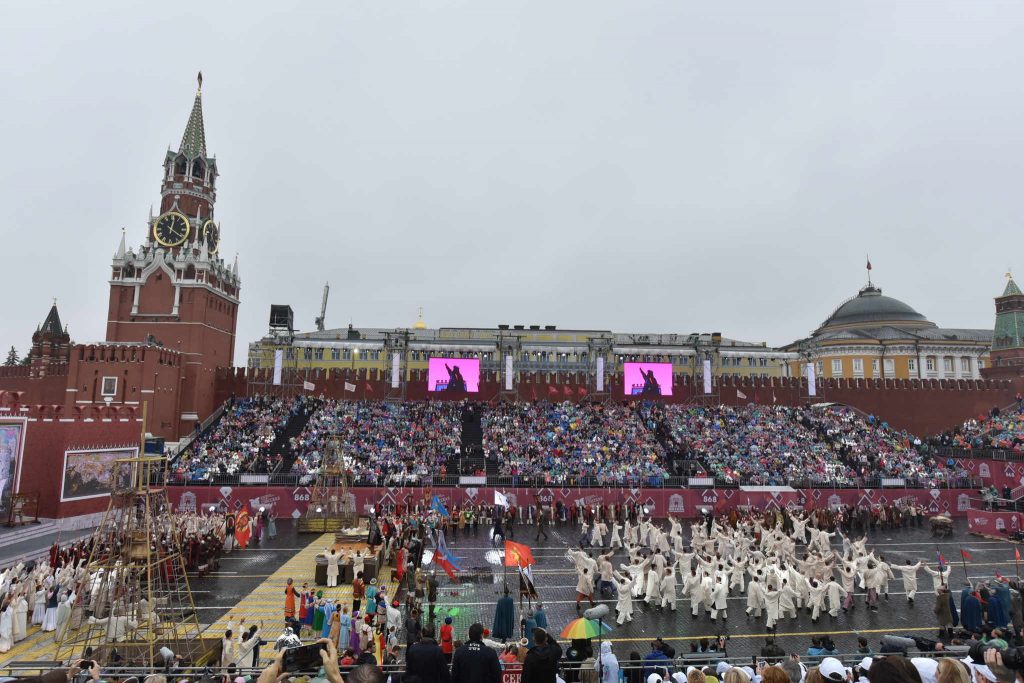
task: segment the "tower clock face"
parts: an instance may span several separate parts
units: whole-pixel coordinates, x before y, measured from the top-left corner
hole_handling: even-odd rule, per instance
[[[153,237],[161,245],[167,247],[173,247],[183,244],[189,237],[191,226],[186,216],[175,211],[171,211],[160,216],[153,225]]]
[[[202,238],[205,243],[210,254],[216,254],[219,249],[220,240],[219,229],[216,225],[213,220],[209,220],[204,223],[202,231]]]

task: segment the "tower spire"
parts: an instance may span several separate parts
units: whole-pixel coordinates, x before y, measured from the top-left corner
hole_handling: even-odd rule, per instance
[[[179,152],[185,154],[189,159],[207,155],[202,107],[202,75],[200,71],[197,78],[198,85],[193,106],[179,148]]]

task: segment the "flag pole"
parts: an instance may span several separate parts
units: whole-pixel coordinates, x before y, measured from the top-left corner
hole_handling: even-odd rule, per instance
[[[1015,566],[1016,576],[1019,583],[1020,579],[1020,568],[1019,564],[1020,560],[1020,556],[1019,549],[1015,547]]]
[[[938,544],[935,544],[939,568],[940,582],[940,586],[945,587],[946,585],[945,578],[943,574],[944,566],[943,559],[940,551],[939,550]]]
[[[967,571],[966,562],[966,558],[963,550],[961,546],[960,551],[962,563],[965,575],[965,581],[970,582],[969,576]]]

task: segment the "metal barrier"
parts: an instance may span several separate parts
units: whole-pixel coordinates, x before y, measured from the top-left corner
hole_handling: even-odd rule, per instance
[[[141,681],[149,676],[156,675],[175,680],[191,679],[198,680],[212,676],[257,676],[265,669],[240,667],[176,667],[169,669],[164,668],[103,666],[100,673],[104,679],[118,678],[122,680],[134,677]],[[754,666],[761,660],[773,665],[790,657],[730,656],[726,653],[707,652],[681,654],[670,660],[670,668],[684,672],[688,666],[716,666],[720,661],[735,666]],[[65,668],[55,661],[14,661],[0,667],[0,675],[16,677],[33,676]],[[847,667],[858,665],[866,655],[858,653],[837,653],[830,655],[814,656],[800,655],[800,661],[809,668],[815,666],[824,658],[831,657],[838,659]],[[650,668],[669,668],[663,664],[655,665],[626,659],[625,652],[618,652],[619,669],[625,671]],[[940,659],[946,657],[963,658],[967,653],[951,651],[914,651],[907,651],[907,656]],[[563,659],[559,664],[559,673],[577,672],[594,667],[594,662],[571,662]],[[393,665],[378,665],[385,675],[393,673],[405,673],[404,662]],[[505,664],[502,669],[507,673],[520,674],[523,667],[519,664]],[[667,642],[682,640],[695,641],[698,637],[668,637]],[[354,667],[341,667],[342,673],[346,673]],[[875,658],[889,656],[885,654],[874,654]]]

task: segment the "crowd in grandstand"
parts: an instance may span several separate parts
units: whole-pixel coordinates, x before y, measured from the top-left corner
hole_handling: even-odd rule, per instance
[[[994,449],[1024,452],[1024,403],[1019,396],[1014,405],[1007,409],[994,408],[986,415],[982,415],[966,420],[962,425],[937,437],[933,442],[937,445],[973,450],[980,449]]]
[[[716,478],[730,482],[760,485],[781,485],[794,483],[851,485],[870,477],[896,477],[928,485],[943,479],[945,472],[921,452],[920,441],[905,433],[892,430],[887,424],[843,406],[821,406],[810,408],[752,404],[738,407],[708,407],[666,406],[660,409],[674,443],[679,450],[700,460]]]
[[[196,438],[189,449],[180,456],[175,463],[177,477],[192,481],[212,480],[218,476],[227,476],[251,472],[272,472],[278,467],[281,457],[272,458],[268,450],[279,431],[283,429],[292,415],[312,407],[304,398],[280,398],[268,396],[255,396],[231,401],[214,427]]]
[[[932,457],[934,445],[1020,449],[1024,444],[1024,415],[1019,408],[991,413],[926,444],[876,418],[839,405],[794,407],[777,405],[711,406],[671,405],[643,402],[618,404],[554,403],[541,402],[488,405],[481,410],[482,450],[501,476],[513,477],[513,485],[659,485],[666,481],[674,455],[698,464],[700,469],[724,483],[763,485],[859,485],[879,477],[891,477],[926,486],[958,482],[967,475],[950,460]],[[460,470],[464,404],[448,402],[401,403],[256,397],[235,401],[211,430],[199,436],[174,464],[178,479],[200,482],[255,472],[293,473],[308,484],[318,474],[325,456],[337,452],[354,483],[415,485]],[[309,417],[303,429],[270,454],[269,447],[292,417]]]
[[[295,461],[292,471],[298,474],[316,474],[326,454],[337,446],[345,469],[351,473],[355,482],[375,483],[379,482],[416,484],[432,473],[444,474],[449,459],[459,453],[461,438],[461,406],[453,403],[398,403],[342,401],[326,400],[321,403],[301,435],[292,438],[290,445]]]
[[[602,405],[540,402],[503,404],[486,411],[482,421],[485,455],[498,462],[501,474],[515,477],[542,478],[545,484],[569,483],[582,477],[594,477],[600,484],[657,483],[667,475],[664,465],[664,451],[655,438],[655,432],[644,418],[642,404]]]

